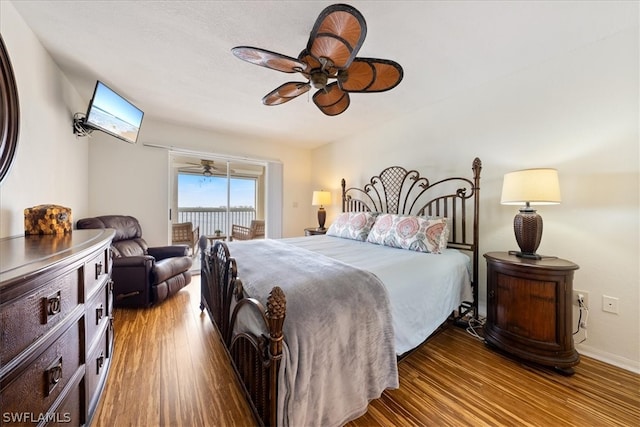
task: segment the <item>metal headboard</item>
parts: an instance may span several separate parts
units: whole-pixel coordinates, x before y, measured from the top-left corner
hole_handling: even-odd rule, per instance
[[[473,178],[455,177],[448,177],[432,183],[426,177],[421,177],[418,171],[405,169],[399,166],[388,167],[377,176],[372,177],[363,188],[346,188],[346,181],[342,179],[342,212],[377,212],[407,215],[447,217],[450,230],[448,247],[472,252],[473,275],[472,282],[474,302],[470,303],[475,318],[478,314],[478,279],[479,205],[480,175],[482,164],[480,158],[475,158],[472,164]]]

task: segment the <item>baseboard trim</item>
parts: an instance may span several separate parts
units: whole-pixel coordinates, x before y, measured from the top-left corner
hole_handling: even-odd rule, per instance
[[[587,345],[582,344],[575,347],[579,354],[589,357],[614,366],[636,373],[640,374],[640,362],[629,359],[596,349]]]

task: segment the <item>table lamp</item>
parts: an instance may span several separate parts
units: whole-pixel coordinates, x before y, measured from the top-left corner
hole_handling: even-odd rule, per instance
[[[322,191],[313,191],[312,205],[316,206],[320,206],[317,213],[319,228],[318,226],[318,230],[324,230],[324,228],[326,217],[326,212],[323,205],[329,205],[331,202],[331,193],[328,191]]]
[[[535,253],[541,241],[543,226],[542,218],[530,205],[548,205],[561,203],[561,197],[557,170],[540,168],[522,170],[511,172],[504,175],[501,199],[501,204],[508,205],[524,205],[514,219],[514,232],[520,251],[509,252],[522,258],[539,259],[543,258]]]

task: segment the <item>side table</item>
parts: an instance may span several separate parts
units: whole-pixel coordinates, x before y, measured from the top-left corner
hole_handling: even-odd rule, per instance
[[[327,229],[325,228],[321,229],[314,227],[309,227],[311,228],[304,228],[305,236],[321,235],[324,235],[327,231]]]
[[[572,332],[572,310],[573,274],[579,267],[570,261],[557,258],[544,258],[540,260],[524,259],[505,252],[491,252],[484,254],[487,264],[487,317],[484,328],[485,339],[487,344],[526,360],[543,365],[550,366],[566,376],[574,373],[572,366],[579,364],[579,356],[574,347]]]

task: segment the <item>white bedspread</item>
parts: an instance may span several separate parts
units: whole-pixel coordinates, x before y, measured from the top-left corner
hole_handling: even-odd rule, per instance
[[[383,283],[389,295],[395,336],[396,354],[400,355],[416,347],[435,331],[459,305],[461,301],[472,299],[470,276],[470,258],[458,250],[448,249],[441,254],[430,254],[389,247],[330,236],[319,235],[316,236],[282,239],[286,243],[318,253],[375,274]]]

